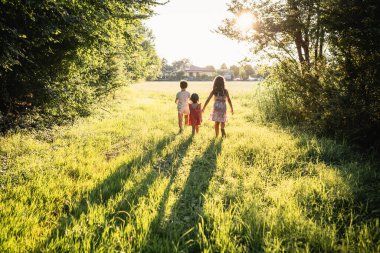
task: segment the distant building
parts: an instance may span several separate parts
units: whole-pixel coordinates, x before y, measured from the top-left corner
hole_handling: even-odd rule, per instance
[[[229,81],[233,79],[233,74],[231,73],[226,73],[222,76],[224,76],[225,80]]]
[[[193,65],[189,65],[184,71],[185,71],[185,76],[190,80],[194,80],[201,79],[205,77],[209,78],[213,78],[215,75],[215,70],[211,68],[207,68],[199,67]]]

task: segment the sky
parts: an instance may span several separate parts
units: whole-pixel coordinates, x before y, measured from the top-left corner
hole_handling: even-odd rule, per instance
[[[189,58],[191,63],[197,66],[202,67],[209,65],[219,68],[224,63],[230,66],[239,62],[250,54],[248,45],[234,41],[220,34],[213,32],[222,22],[227,15],[231,15],[227,10],[227,4],[231,0],[170,0],[170,2],[163,6],[159,6],[155,8],[156,15],[147,21],[146,24],[152,30],[155,37],[155,43],[157,52],[160,57],[167,59],[169,63],[185,58]]]

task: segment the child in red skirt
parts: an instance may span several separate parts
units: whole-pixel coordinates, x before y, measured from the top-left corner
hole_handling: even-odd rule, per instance
[[[190,113],[189,118],[189,125],[193,126],[192,127],[192,133],[194,136],[194,134],[199,132],[199,125],[201,125],[202,119],[202,114],[201,105],[199,102],[199,98],[198,94],[194,93],[193,93],[190,98],[190,99],[192,102],[192,104],[189,104]]]

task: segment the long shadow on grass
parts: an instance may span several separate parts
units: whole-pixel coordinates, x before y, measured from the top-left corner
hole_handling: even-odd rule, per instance
[[[152,222],[147,241],[143,245],[143,252],[160,252],[164,251],[168,252],[173,251],[173,247],[179,247],[175,250],[183,250],[189,252],[201,252],[200,246],[193,243],[185,243],[190,241],[194,242],[196,239],[196,227],[199,219],[199,215],[202,213],[204,201],[203,194],[207,191],[212,177],[217,167],[217,157],[221,150],[221,140],[214,140],[209,145],[202,155],[194,160],[187,180],[184,188],[179,198],[173,207],[171,213],[169,220],[164,224],[164,214],[166,203],[167,203],[171,187],[176,177],[177,173],[173,173],[167,186],[160,202],[160,210],[154,221]]]
[[[83,196],[81,200],[78,202],[77,206],[72,209],[67,217],[61,218],[59,224],[51,233],[47,240],[43,243],[37,246],[38,247],[34,250],[38,252],[48,246],[51,241],[64,234],[67,227],[68,227],[83,214],[87,214],[90,206],[97,205],[106,205],[108,201],[122,190],[125,180],[127,180],[133,171],[132,168],[141,168],[150,163],[152,158],[156,155],[160,155],[166,146],[174,140],[175,135],[170,135],[160,140],[142,154],[134,158],[127,163],[121,166],[89,192]]]
[[[189,147],[192,142],[192,137],[190,136],[182,142],[173,152],[168,154],[164,157],[163,157],[155,164],[153,169],[149,172],[141,182],[137,183],[135,187],[124,194],[123,200],[119,202],[115,210],[114,214],[110,215],[107,219],[114,219],[119,221],[124,222],[129,218],[128,213],[138,200],[139,199],[147,194],[149,188],[156,178],[162,173],[169,173],[176,174],[182,163],[182,161],[186,154]]]
[[[142,198],[148,194],[150,188],[159,175],[163,173],[168,173],[170,169],[175,172],[177,171],[182,163],[183,158],[184,158],[189,147],[192,142],[192,138],[189,137],[180,143],[172,152],[167,154],[163,157],[159,156],[156,160],[151,169],[149,170],[141,181],[136,182],[134,186],[123,194],[122,200],[118,203],[116,205],[113,212],[106,215],[106,224],[116,224],[116,226],[124,226],[130,220],[130,213],[132,209],[140,200]],[[94,252],[98,247],[98,243],[102,241],[102,237],[110,235],[107,233],[103,233],[104,227],[99,227],[95,232],[91,241],[91,248]]]

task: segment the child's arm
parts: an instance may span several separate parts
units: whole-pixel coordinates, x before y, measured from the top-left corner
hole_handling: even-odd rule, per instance
[[[178,94],[177,94],[175,99],[175,103],[179,102],[178,101]]]
[[[213,91],[211,91],[211,92],[205,103],[203,107],[202,112],[203,113],[208,103],[213,95]]]
[[[227,93],[226,96],[227,94],[227,100],[230,106],[231,110],[231,114],[233,114],[234,113],[232,103],[228,92],[226,89]]]

